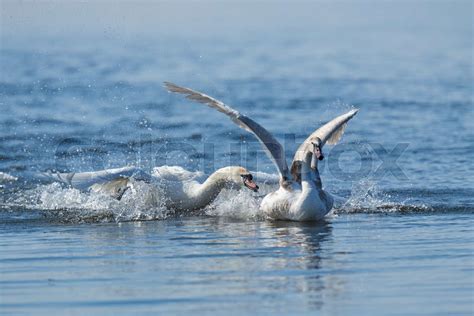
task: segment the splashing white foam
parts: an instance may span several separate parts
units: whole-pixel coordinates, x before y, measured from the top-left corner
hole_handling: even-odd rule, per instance
[[[54,183],[46,186],[39,187],[39,201],[42,207],[42,208],[51,210],[68,208],[73,209],[87,209],[92,210],[103,209],[107,209],[114,204],[114,200],[105,195],[92,193],[90,195],[73,188],[64,188],[58,183]]]
[[[100,221],[124,221],[165,219],[176,214],[174,210],[165,207],[166,197],[161,189],[159,181],[148,183],[140,181],[134,181],[130,189],[125,192],[120,201],[103,194],[91,192],[84,192],[56,183],[38,186],[34,189],[22,191],[12,200],[7,201],[8,207],[20,207],[24,209],[41,210],[46,216],[55,220],[67,222]],[[266,194],[277,189],[278,185],[272,175],[261,174],[259,183],[260,187],[259,196],[246,189],[236,190],[223,190],[214,202],[203,210],[200,214],[211,216],[226,217],[247,220],[263,220],[265,216],[259,207],[262,199]],[[353,185],[350,197],[346,199],[337,198],[334,209],[328,216],[335,216],[346,213],[358,213],[391,212],[424,210],[429,208],[421,206],[396,203],[391,200],[391,196],[380,191],[375,181],[365,179]],[[179,215],[187,215],[180,211]]]
[[[407,203],[407,201],[401,203],[393,201],[392,195],[381,192],[376,182],[370,179],[363,179],[352,186],[351,194],[348,200],[340,206],[334,209],[334,214],[349,213],[390,213],[408,211],[426,211],[431,209],[425,205],[412,205]]]
[[[37,209],[42,210],[47,217],[61,221],[121,221],[144,220],[164,219],[170,216],[174,212],[164,207],[164,200],[161,195],[159,187],[142,182],[136,182],[128,192],[127,190],[120,201],[103,194],[91,192],[83,192],[73,188],[65,188],[60,183],[55,183],[40,186],[32,190],[24,191],[21,195],[16,197],[14,203],[29,209]]]
[[[205,209],[205,214],[211,216],[228,217],[249,220],[254,220],[263,219],[264,216],[259,207],[261,200],[253,195],[249,190],[243,189],[238,191],[228,190],[223,190],[214,202]]]
[[[16,181],[18,178],[6,173],[2,172],[0,172],[0,183],[11,182]]]
[[[364,179],[352,185],[351,194],[349,198],[343,207],[347,212],[352,212],[363,209],[372,210],[376,210],[378,206],[382,205],[387,203],[387,197],[383,196],[378,189],[376,182],[368,179]]]
[[[160,186],[155,183],[151,184],[139,181],[135,181],[129,191],[126,191],[120,202],[118,201],[118,206],[115,210],[116,220],[120,221],[127,220],[142,220],[165,219],[174,214],[174,211],[166,208],[165,203],[166,199]]]

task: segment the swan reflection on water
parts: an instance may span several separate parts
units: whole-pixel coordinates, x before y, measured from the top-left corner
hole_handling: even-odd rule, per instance
[[[219,217],[198,216],[169,219],[165,221],[133,222],[124,222],[116,225],[110,224],[110,229],[92,230],[87,234],[90,243],[96,245],[98,250],[104,251],[103,243],[108,245],[108,249],[115,255],[123,256],[122,260],[116,260],[116,272],[121,275],[126,274],[130,276],[146,274],[150,280],[154,295],[165,296],[180,285],[186,285],[178,290],[181,295],[199,296],[205,292],[206,296],[219,295],[249,295],[262,298],[283,293],[297,296],[302,303],[302,308],[309,306],[314,309],[322,309],[326,297],[339,296],[343,290],[343,280],[327,271],[334,262],[334,255],[331,251],[332,233],[331,221],[311,222],[306,223],[281,221],[245,221],[238,219]],[[133,247],[127,247],[125,252],[120,250],[133,239]],[[284,300],[275,304],[284,304]]]
[[[324,271],[327,266],[327,261],[332,259],[332,255],[329,250],[332,237],[332,227],[329,221],[324,220],[316,222],[295,222],[279,221],[264,223],[270,228],[264,231],[271,233],[265,240],[277,247],[284,249],[286,250],[278,259],[274,261],[273,266],[268,268],[282,272],[283,278],[281,283],[285,283],[285,287],[289,292],[296,293],[304,296],[304,301],[313,308],[320,309],[324,303],[324,296],[338,296],[342,281],[336,277],[332,276]]]

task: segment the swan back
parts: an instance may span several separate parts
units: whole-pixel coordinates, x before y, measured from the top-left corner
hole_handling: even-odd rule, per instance
[[[162,166],[158,167],[154,167],[152,171],[152,176],[158,179],[161,179],[169,181],[176,181],[181,182],[192,181],[196,181],[201,182],[205,180],[205,176],[203,172],[199,171],[189,171],[179,166]]]

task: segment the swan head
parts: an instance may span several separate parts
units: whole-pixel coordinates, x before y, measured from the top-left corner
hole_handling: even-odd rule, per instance
[[[246,169],[242,167],[238,166],[231,166],[229,167],[225,167],[218,170],[218,172],[225,180],[228,187],[235,188],[239,189],[242,185],[251,190],[258,193],[259,187],[253,180],[253,175]]]
[[[324,156],[322,150],[322,142],[320,138],[318,137],[317,137],[312,141],[313,149],[313,156],[320,161],[324,159]]]

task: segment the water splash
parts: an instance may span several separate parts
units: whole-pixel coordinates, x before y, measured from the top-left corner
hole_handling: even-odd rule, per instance
[[[5,188],[5,184],[8,184],[16,181],[18,178],[6,173],[2,172],[0,172],[0,189],[1,189]]]
[[[13,208],[22,208],[26,211],[30,210],[41,211],[44,216],[50,220],[62,222],[97,222],[149,220],[164,219],[172,215],[175,212],[164,207],[164,201],[160,192],[159,187],[153,186],[144,182],[136,182],[131,189],[126,192],[120,201],[103,194],[91,192],[83,192],[73,188],[65,187],[58,183],[54,183],[46,185],[41,185],[33,189],[22,191],[17,194],[8,200],[8,207]]]
[[[231,190],[223,190],[215,201],[205,209],[205,214],[211,216],[227,217],[248,220],[260,220],[264,218],[263,212],[261,211],[259,207],[261,200],[248,190],[233,191]]]
[[[1,172],[0,173],[0,184],[3,183],[8,182],[12,182],[17,180],[17,177],[15,177],[7,173]]]
[[[333,211],[335,214],[346,213],[384,213],[405,212],[428,211],[433,209],[423,204],[419,205],[410,204],[408,200],[401,202],[395,202],[393,196],[382,191],[381,191],[376,182],[371,179],[364,179],[352,185],[351,194],[347,201]]]
[[[115,201],[119,204],[115,211],[115,220],[118,221],[141,220],[150,220],[165,219],[175,214],[175,211],[167,208],[165,206],[166,197],[164,195],[161,187],[155,183],[151,184],[139,181],[136,181],[131,188],[131,189],[126,192],[120,201]]]
[[[111,222],[154,220],[161,220],[176,216],[190,215],[186,212],[177,212],[165,206],[166,198],[158,182],[148,183],[140,181],[134,181],[130,189],[126,191],[120,201],[103,194],[91,192],[85,192],[56,183],[41,185],[29,190],[18,189],[14,196],[1,203],[3,209],[12,210],[19,210],[23,212],[34,211],[40,211],[48,220],[64,222]],[[403,212],[434,211],[433,207],[410,203],[408,199],[400,203],[393,197],[380,189],[375,181],[369,179],[365,179],[354,184],[348,198],[336,198],[334,209],[328,216],[341,214],[356,213],[390,213]],[[265,195],[277,189],[278,185],[274,183],[273,178],[261,173],[260,191],[258,196],[246,189],[238,190],[223,190],[219,195],[216,200],[203,210],[191,214],[233,218],[254,221],[264,220],[265,217],[259,206],[262,199]]]

